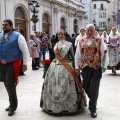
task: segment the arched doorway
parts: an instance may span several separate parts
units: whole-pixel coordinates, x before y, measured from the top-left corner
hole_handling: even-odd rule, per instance
[[[65,20],[63,16],[60,21],[61,27],[60,28],[65,30],[66,28],[65,24]]]
[[[77,19],[74,19],[73,25],[74,29],[73,27],[75,33],[78,34],[78,23]]]
[[[49,17],[47,13],[45,13],[43,14],[42,23],[42,28],[43,32],[45,32],[48,36],[48,38],[50,38],[49,31]]]
[[[25,38],[26,39],[27,38],[26,33],[26,23],[25,16],[22,6],[21,8],[20,6],[16,8],[14,17],[15,19],[15,30],[19,31]]]

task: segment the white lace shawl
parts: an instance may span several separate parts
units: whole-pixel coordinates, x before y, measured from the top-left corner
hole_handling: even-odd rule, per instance
[[[57,47],[59,51],[61,56],[64,58],[67,53],[72,45],[73,44],[65,40],[61,40],[63,41],[59,41],[58,44],[57,42],[54,48],[54,51]]]

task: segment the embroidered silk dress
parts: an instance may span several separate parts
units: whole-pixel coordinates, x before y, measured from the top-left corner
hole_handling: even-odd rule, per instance
[[[83,104],[81,98],[80,90],[76,84],[73,78],[73,77],[67,69],[62,66],[60,62],[56,59],[54,59],[52,63],[51,63],[49,68],[46,74],[45,79],[43,84],[42,95],[41,94],[40,108],[41,106],[43,110],[49,113],[57,114],[61,114],[74,113],[80,111],[78,110],[82,110]],[[65,41],[60,41],[55,45],[54,49],[58,48],[60,54],[69,64],[73,69],[74,59],[74,53],[71,42]]]

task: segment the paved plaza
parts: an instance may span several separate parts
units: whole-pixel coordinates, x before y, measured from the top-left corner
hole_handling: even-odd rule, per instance
[[[120,120],[120,70],[119,72],[118,70],[116,75],[112,75],[111,72],[112,71],[107,71],[107,72],[103,74],[103,79],[101,80],[100,91],[98,102],[98,106],[97,113],[98,114],[97,118],[91,118],[90,113],[87,107],[80,113],[76,115],[72,116],[55,116],[49,115],[43,112],[41,108],[39,106],[41,93],[42,85],[44,80],[42,79],[43,69],[43,68],[38,69],[40,70],[32,71],[31,66],[31,58],[29,58],[28,67],[27,73],[26,71],[25,74],[27,75],[23,76],[20,76],[19,79],[19,83],[17,87],[18,103],[18,107],[15,113],[15,115],[9,117],[7,111],[6,113],[5,108],[9,105],[8,100],[8,96],[3,84],[3,82],[0,82],[0,120],[93,120],[91,119],[98,120]]]

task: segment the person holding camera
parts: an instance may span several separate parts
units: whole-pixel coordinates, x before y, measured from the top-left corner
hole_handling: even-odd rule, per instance
[[[38,64],[39,62],[39,56],[40,58],[39,53],[40,50],[39,49],[38,43],[37,43],[35,34],[34,33],[30,35],[30,39],[29,43],[30,47],[30,57],[32,57],[32,70],[38,70],[39,68]]]

